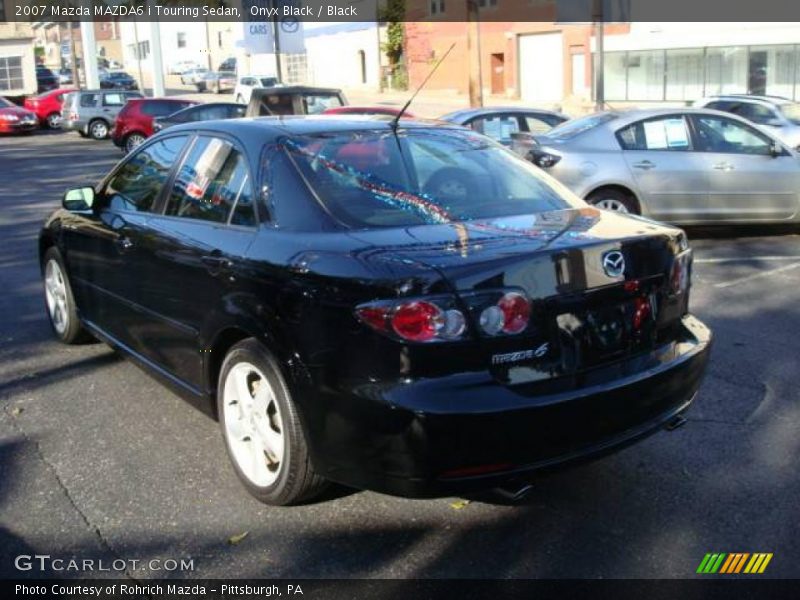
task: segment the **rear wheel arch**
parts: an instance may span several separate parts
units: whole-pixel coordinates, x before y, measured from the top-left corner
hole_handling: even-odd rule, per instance
[[[585,200],[591,204],[593,199],[599,198],[604,192],[611,192],[615,194],[622,194],[628,198],[635,209],[635,214],[643,215],[643,206],[637,195],[627,186],[619,184],[603,184],[593,189],[585,195]]]

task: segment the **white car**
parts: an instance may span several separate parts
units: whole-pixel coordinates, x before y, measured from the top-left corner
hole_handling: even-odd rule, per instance
[[[180,61],[172,64],[169,68],[170,74],[174,74],[183,75],[187,72],[194,69],[202,68],[201,65],[194,61]]]
[[[181,84],[186,85],[195,85],[206,76],[210,71],[206,68],[200,67],[196,67],[188,70],[182,73],[180,77]]]
[[[252,90],[256,88],[266,88],[280,86],[278,79],[274,76],[252,75],[238,76],[236,87],[234,91],[234,98],[236,102],[243,104],[248,104],[252,93]]]

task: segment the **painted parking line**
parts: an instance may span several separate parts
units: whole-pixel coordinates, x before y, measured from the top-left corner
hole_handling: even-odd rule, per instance
[[[768,277],[800,267],[800,262],[796,262],[779,268],[763,271],[747,276],[724,282],[714,284],[714,287],[719,288],[726,288],[746,283],[763,278]]]
[[[795,261],[800,260],[800,255],[794,255],[792,256],[758,256],[742,257],[720,258],[695,258],[692,263],[699,264],[717,264],[739,262],[770,261]]]

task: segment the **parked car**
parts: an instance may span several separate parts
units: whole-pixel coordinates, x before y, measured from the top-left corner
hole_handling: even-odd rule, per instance
[[[114,144],[128,153],[138,146],[154,133],[153,122],[156,117],[164,117],[198,103],[192,101],[168,98],[142,98],[129,100],[119,112],[115,120],[111,137]]]
[[[194,68],[188,70],[181,74],[180,80],[183,85],[195,85],[200,80],[208,73],[211,72],[206,68]]]
[[[169,70],[169,74],[175,74],[182,75],[191,70],[202,68],[201,65],[194,61],[180,61],[170,65]]]
[[[512,134],[521,133],[542,134],[570,119],[567,115],[542,109],[532,109],[516,107],[486,107],[460,110],[440,116],[440,120],[446,121],[469,127],[478,132],[488,136],[506,146],[510,146],[512,142]]]
[[[378,115],[397,116],[400,112],[400,108],[379,106],[357,106],[349,105],[347,106],[338,106],[325,109],[321,114],[332,115]],[[405,118],[415,118],[412,113],[405,111],[402,116]]]
[[[327,480],[404,496],[449,496],[523,481],[537,470],[617,449],[656,431],[680,424],[698,389],[709,357],[711,334],[688,310],[691,254],[685,234],[677,228],[589,207],[544,173],[482,135],[460,127],[404,120],[397,132],[385,118],[303,118],[241,119],[180,125],[153,137],[123,160],[97,186],[70,189],[42,229],[39,246],[47,310],[56,338],[72,344],[88,332],[118,349],[198,405],[217,415],[235,472],[252,495],[269,504],[288,504],[318,495]]]
[[[225,72],[236,73],[237,69],[237,59],[234,57],[229,57],[220,63],[217,70],[221,72]]]
[[[713,110],[673,108],[602,112],[569,121],[538,138],[529,158],[591,204],[610,210],[640,214],[663,221],[686,224],[777,222],[800,219],[800,157],[781,142],[737,116]]]
[[[108,90],[82,90],[82,91],[70,93],[65,97],[62,109],[62,127],[66,130],[76,131],[83,137],[91,137],[98,140],[107,138],[118,113],[128,100],[144,97],[140,92]]]
[[[40,93],[59,88],[59,77],[48,68],[41,65],[36,65],[37,93]]]
[[[239,118],[244,117],[247,106],[235,103],[207,103],[192,106],[185,108],[165,117],[156,117],[153,122],[153,132],[155,133],[178,124],[192,122],[225,119]]]
[[[35,113],[25,108],[19,107],[0,95],[0,133],[4,134],[15,133],[28,133],[38,128],[38,121]]]
[[[773,96],[735,95],[714,96],[695,102],[695,106],[724,111],[740,116],[766,129],[783,142],[793,148],[800,149],[800,103],[792,101],[791,99]]]
[[[347,103],[344,95],[341,90],[334,88],[329,88],[302,86],[283,86],[272,88],[257,88],[252,91],[246,115],[250,117],[276,115],[293,115],[320,114],[330,108],[345,106]]]
[[[237,80],[236,86],[234,92],[234,97],[237,103],[246,104],[249,102],[253,89],[258,88],[272,88],[280,85],[279,80],[273,76],[268,76],[249,75],[245,76],[240,76]]]
[[[100,78],[100,88],[105,89],[139,90],[138,84],[135,79],[124,71],[113,71],[105,73],[107,74]]]
[[[38,120],[42,127],[46,127],[52,129],[57,129],[61,127],[62,119],[62,110],[65,97],[70,93],[77,91],[73,88],[61,88],[59,89],[45,92],[33,97],[26,98],[24,104],[25,108],[36,113]]]
[[[233,91],[236,84],[236,79],[234,73],[218,72],[207,72],[197,79],[195,86],[198,92],[204,92],[208,91],[219,94],[225,91]]]

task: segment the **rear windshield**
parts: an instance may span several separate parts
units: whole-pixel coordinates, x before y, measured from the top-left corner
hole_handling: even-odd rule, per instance
[[[321,202],[336,219],[352,228],[396,227],[465,221],[556,210],[579,205],[580,201],[573,197],[559,184],[527,162],[485,137],[472,132],[441,129],[400,130],[397,135],[381,131],[327,134],[292,138],[284,141],[284,146]]]
[[[800,103],[786,103],[788,104],[783,104],[779,107],[783,115],[790,121],[795,124],[800,125]]]
[[[607,112],[587,116],[567,121],[551,130],[546,134],[548,138],[559,139],[564,140],[573,138],[600,125],[608,122],[618,117],[617,113]]]
[[[9,101],[2,97],[0,97],[0,108],[4,108],[13,107],[14,105]]]

